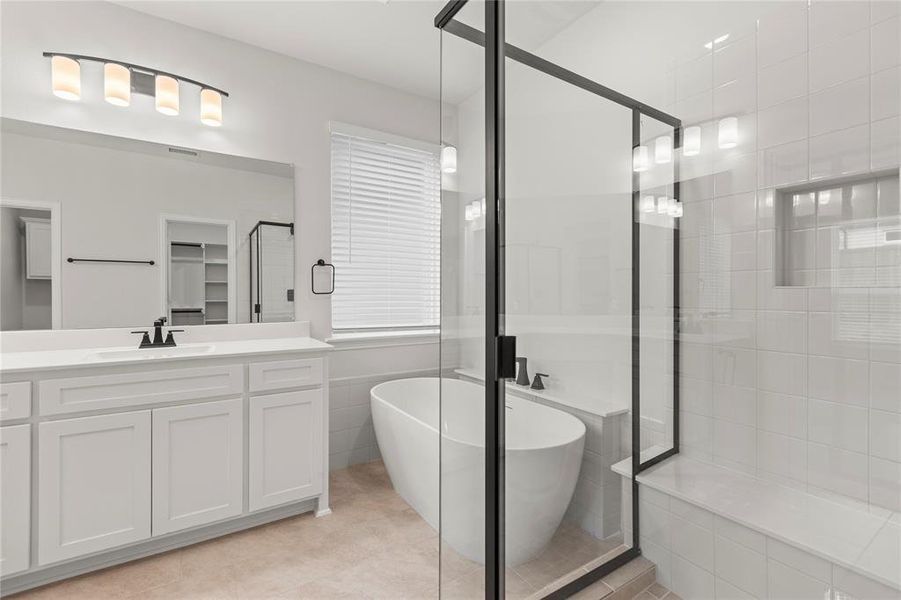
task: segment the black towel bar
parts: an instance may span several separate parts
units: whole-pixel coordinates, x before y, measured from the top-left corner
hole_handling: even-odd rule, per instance
[[[140,264],[155,265],[155,261],[151,260],[147,261],[141,260],[132,260],[110,259],[86,259],[69,257],[66,261],[70,263],[81,262],[104,263],[117,263]]]

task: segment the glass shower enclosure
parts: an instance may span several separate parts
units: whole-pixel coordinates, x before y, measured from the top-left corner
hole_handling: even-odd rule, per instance
[[[259,221],[250,232],[248,236],[250,263],[250,308],[249,321],[257,323],[294,321],[294,224],[269,221]]]
[[[441,33],[441,139],[444,153],[455,153],[456,166],[445,165],[442,183],[440,589],[442,597],[569,597],[640,554],[636,473],[678,452],[679,264],[679,155],[682,123],[676,118],[543,58],[536,27],[547,2],[450,1],[434,20]]]

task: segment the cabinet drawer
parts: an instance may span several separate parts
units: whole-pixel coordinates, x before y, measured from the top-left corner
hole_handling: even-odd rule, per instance
[[[0,422],[13,419],[25,418],[31,415],[31,382],[18,382],[14,383],[6,383],[0,384]]]
[[[250,363],[249,372],[250,392],[254,392],[320,385],[322,381],[322,359],[318,358],[268,362]]]
[[[243,393],[243,365],[224,365],[220,366],[153,371],[46,380],[39,382],[40,414],[58,414],[100,409],[106,409],[239,394]]]

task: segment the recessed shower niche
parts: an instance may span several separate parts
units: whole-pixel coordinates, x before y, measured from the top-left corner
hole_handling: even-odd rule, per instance
[[[899,208],[899,185],[898,170],[858,177],[835,179],[775,190],[774,197],[775,232],[773,253],[776,285],[816,287],[880,287],[901,285],[898,266],[901,262],[901,220]]]

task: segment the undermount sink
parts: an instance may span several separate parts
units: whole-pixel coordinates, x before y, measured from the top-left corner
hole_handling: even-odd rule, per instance
[[[214,349],[214,345],[204,344],[197,344],[193,345],[169,347],[122,349],[103,351],[97,351],[93,353],[98,358],[107,360],[124,359],[155,359],[172,357],[201,355],[211,353]]]

